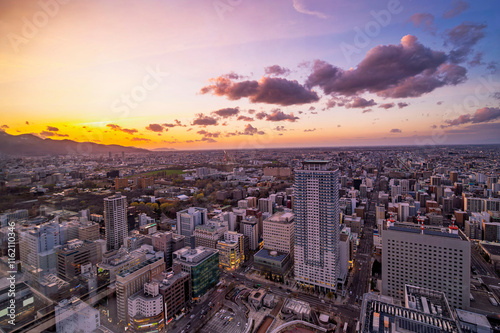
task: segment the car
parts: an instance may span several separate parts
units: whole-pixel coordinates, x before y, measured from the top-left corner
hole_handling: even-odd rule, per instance
[[[321,303],[325,303],[325,300],[321,300]]]
[[[196,316],[194,314],[189,317],[192,319]]]
[[[239,321],[237,325],[239,327],[241,324]]]

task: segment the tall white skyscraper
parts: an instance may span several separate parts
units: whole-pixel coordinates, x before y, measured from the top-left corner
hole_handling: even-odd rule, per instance
[[[294,206],[295,220],[295,278],[300,286],[311,287],[324,292],[336,291],[338,278],[340,274],[339,245],[340,239],[339,184],[339,171],[331,169],[329,161],[309,161],[302,162],[302,168],[295,170],[294,196],[295,200]]]
[[[114,195],[104,199],[104,211],[105,229],[107,248],[108,251],[117,250],[124,244],[124,238],[128,236],[128,229],[126,212],[127,206],[127,201],[126,196],[121,195],[121,193],[117,193]]]

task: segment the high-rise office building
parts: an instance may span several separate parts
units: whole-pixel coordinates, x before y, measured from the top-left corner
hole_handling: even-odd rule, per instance
[[[339,170],[332,170],[328,161],[304,161],[301,168],[295,170],[294,194],[295,198],[294,208],[295,218],[295,278],[300,285],[324,291],[337,291],[337,280],[340,275],[339,246],[340,230],[339,193]]]
[[[258,219],[256,217],[252,216],[248,216],[240,222],[240,230],[248,240],[250,250],[253,251],[257,250],[259,247],[258,223]]]
[[[177,233],[186,237],[185,242],[186,246],[194,247],[195,243],[194,231],[196,226],[206,224],[207,220],[207,209],[205,208],[191,207],[187,209],[177,212]]]
[[[116,292],[117,304],[118,320],[122,322],[122,324],[127,325],[129,321],[128,303],[129,297],[141,290],[143,288],[144,284],[151,281],[152,276],[157,275],[165,270],[165,263],[162,257],[154,257],[118,274],[116,280]]]
[[[219,281],[219,250],[202,247],[198,247],[193,249],[184,248],[174,252],[174,261],[173,265],[180,264],[182,271],[190,274],[192,297],[196,298],[204,295],[209,289],[214,287]]]
[[[55,273],[57,270],[57,258],[55,250],[56,247],[62,244],[60,227],[57,217],[55,220],[34,227],[30,227],[25,230],[21,229],[19,237],[20,241],[20,258],[22,263],[23,271],[31,271],[33,275],[38,275],[41,273]]]
[[[114,195],[104,199],[104,210],[105,230],[107,246],[108,251],[117,250],[124,244],[124,238],[128,236],[127,218],[126,214],[127,208],[127,201],[126,196],[121,195],[121,193],[117,193]]]
[[[470,244],[464,235],[454,226],[443,228],[430,227],[423,229],[409,225],[396,224],[383,231],[382,267],[382,293],[403,301],[405,283],[444,292],[452,306],[456,308],[468,308],[470,301]]]

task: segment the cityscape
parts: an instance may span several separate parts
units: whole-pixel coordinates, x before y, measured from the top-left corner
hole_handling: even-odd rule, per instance
[[[490,1],[359,1],[287,0],[269,1],[217,0],[183,3],[173,0],[87,0],[0,0],[0,51],[2,75],[0,97],[0,333],[398,333],[500,333],[500,20],[500,4]]]

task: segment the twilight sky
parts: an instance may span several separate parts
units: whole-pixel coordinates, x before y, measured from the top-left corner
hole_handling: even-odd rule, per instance
[[[387,1],[293,0],[189,0],[0,0],[0,129],[10,134],[32,133],[42,137],[151,148],[193,149],[389,145],[415,145],[500,143],[500,20],[500,2],[491,0],[468,2],[459,0],[431,1],[391,0]]]

